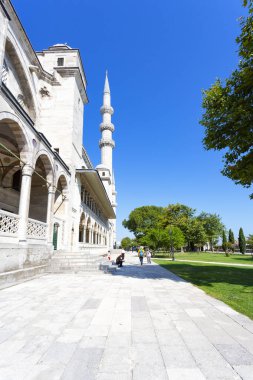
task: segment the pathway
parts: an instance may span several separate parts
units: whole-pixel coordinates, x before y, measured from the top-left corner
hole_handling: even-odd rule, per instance
[[[215,261],[217,262],[211,261],[206,261],[186,259],[180,259],[176,258],[175,262],[181,262],[196,263],[211,264],[220,265],[233,266],[244,267],[248,267],[253,269],[253,264],[246,264],[236,263],[232,263],[226,262],[228,263],[221,262]],[[155,259],[159,260],[172,261],[172,259],[170,258],[159,258],[159,257]]]
[[[79,275],[65,274],[49,275],[0,291],[0,380],[170,380],[228,380],[253,380],[253,322],[195,287],[155,264],[139,267],[137,257],[126,260],[130,263],[117,271],[117,275],[103,274]]]

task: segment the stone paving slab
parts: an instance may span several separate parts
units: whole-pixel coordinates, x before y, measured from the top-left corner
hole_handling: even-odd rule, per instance
[[[127,256],[125,266],[112,274],[51,274],[0,291],[0,380],[170,380],[253,380],[253,321],[239,313],[173,274],[155,264],[140,266],[137,258]]]

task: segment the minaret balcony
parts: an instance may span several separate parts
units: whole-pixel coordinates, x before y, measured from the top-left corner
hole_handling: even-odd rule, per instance
[[[104,130],[108,130],[112,132],[114,132],[114,125],[111,123],[101,123],[100,126],[100,131],[103,132]]]
[[[103,105],[100,109],[100,113],[102,114],[109,113],[111,115],[113,115],[114,111],[113,107],[107,105]]]
[[[102,148],[104,146],[111,146],[113,148],[115,147],[115,143],[114,140],[110,139],[100,139],[99,143],[99,147]]]

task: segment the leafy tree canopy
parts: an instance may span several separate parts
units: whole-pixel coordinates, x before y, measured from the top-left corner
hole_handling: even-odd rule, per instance
[[[121,247],[124,249],[130,248],[133,244],[132,241],[133,240],[128,237],[126,237],[122,239],[121,242]]]
[[[153,228],[155,229],[150,229],[145,236],[140,239],[141,244],[146,245],[150,247],[155,250],[159,248],[164,248],[166,245],[167,234],[166,230],[159,228]]]
[[[177,203],[178,204],[169,204],[165,209],[165,211],[162,220],[162,224],[164,227],[169,226],[175,226],[179,227],[182,231],[185,231],[187,227],[187,223],[188,223],[190,219],[192,219],[194,215],[196,210],[189,207],[185,205]]]
[[[194,246],[200,247],[204,245],[205,245],[208,240],[205,230],[202,223],[197,219],[195,218],[190,221],[187,227],[187,240],[188,244],[193,250]]]
[[[164,213],[164,208],[155,206],[143,206],[133,210],[130,214],[128,219],[124,219],[122,223],[124,227],[129,229],[129,231],[133,232],[136,238],[140,238],[146,234],[149,229],[157,228],[159,223],[160,219]]]
[[[253,248],[253,234],[249,234],[249,236],[247,238],[246,243],[251,247],[249,248]]]
[[[185,244],[185,240],[184,235],[179,227],[177,227],[171,226],[173,227],[168,226],[166,229],[166,237],[165,246],[167,249],[171,247],[178,249],[184,246]]]
[[[241,18],[241,34],[236,40],[239,46],[239,51],[240,61],[238,67],[224,83],[219,79],[207,90],[203,94],[203,103],[204,113],[201,122],[205,129],[205,136],[203,142],[206,149],[224,150],[224,165],[222,174],[232,179],[236,184],[240,184],[246,187],[250,187],[253,182],[253,114],[252,110],[253,104],[253,89],[252,85],[253,81],[253,4],[252,0],[243,0],[244,6],[248,6],[249,12],[248,16]],[[250,197],[253,198],[253,193]]]
[[[205,231],[207,237],[209,242],[212,246],[222,234],[222,232],[224,228],[224,226],[219,215],[203,212],[196,218],[200,221],[201,221]]]

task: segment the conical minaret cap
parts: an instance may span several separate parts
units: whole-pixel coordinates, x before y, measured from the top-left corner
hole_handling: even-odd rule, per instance
[[[106,93],[110,94],[110,90],[108,78],[108,73],[106,69],[105,85],[104,86],[104,93]]]

